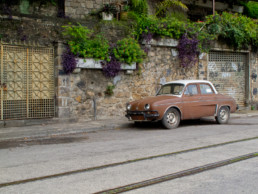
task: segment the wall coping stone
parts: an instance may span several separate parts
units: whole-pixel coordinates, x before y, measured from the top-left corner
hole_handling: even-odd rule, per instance
[[[141,43],[145,45],[158,46],[173,47],[177,47],[178,43],[178,40],[172,39],[167,39],[163,38],[158,40],[153,39],[148,43],[145,41],[144,41]]]
[[[102,67],[101,62],[104,60],[97,60],[90,58],[85,59],[77,58],[77,68],[95,69],[102,69]],[[123,63],[121,65],[121,69],[124,70],[135,70],[136,68],[136,63],[134,63],[130,65]]]

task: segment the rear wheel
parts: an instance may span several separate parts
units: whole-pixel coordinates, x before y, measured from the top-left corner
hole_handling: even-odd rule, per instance
[[[228,123],[228,122],[230,118],[230,111],[228,107],[221,107],[218,112],[217,116],[215,117],[218,124],[224,124]]]
[[[177,109],[173,108],[169,108],[171,109],[168,109],[164,116],[163,115],[162,123],[164,127],[168,129],[172,129],[177,128],[180,122],[180,114]]]

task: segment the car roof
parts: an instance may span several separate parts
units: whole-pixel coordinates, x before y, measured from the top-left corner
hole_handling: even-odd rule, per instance
[[[174,83],[178,83],[186,85],[190,83],[206,83],[210,84],[213,89],[217,95],[218,93],[216,89],[213,84],[209,81],[205,80],[178,80],[174,81],[168,82],[162,85],[164,85]]]
[[[181,83],[185,85],[189,84],[190,83],[208,83],[212,85],[210,81],[204,80],[175,80],[177,81],[173,81],[165,83],[164,86],[165,84],[176,83]]]

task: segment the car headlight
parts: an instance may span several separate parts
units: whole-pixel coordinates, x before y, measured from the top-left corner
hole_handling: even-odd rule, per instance
[[[126,109],[129,111],[131,108],[131,104],[127,104]]]
[[[150,105],[149,104],[145,104],[144,108],[145,110],[149,110],[150,109]]]

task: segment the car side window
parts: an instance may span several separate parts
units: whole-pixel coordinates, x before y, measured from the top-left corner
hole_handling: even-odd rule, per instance
[[[169,85],[165,86],[162,88],[162,93],[165,94],[171,94],[171,86]]]
[[[214,93],[210,85],[204,84],[200,84],[201,95],[202,94],[213,94]]]
[[[189,85],[188,85],[184,93],[186,95],[197,95],[198,94],[197,85],[193,84]]]
[[[181,85],[175,85],[177,86],[173,87],[173,94],[177,95],[181,95],[182,93],[183,87],[185,86]]]

